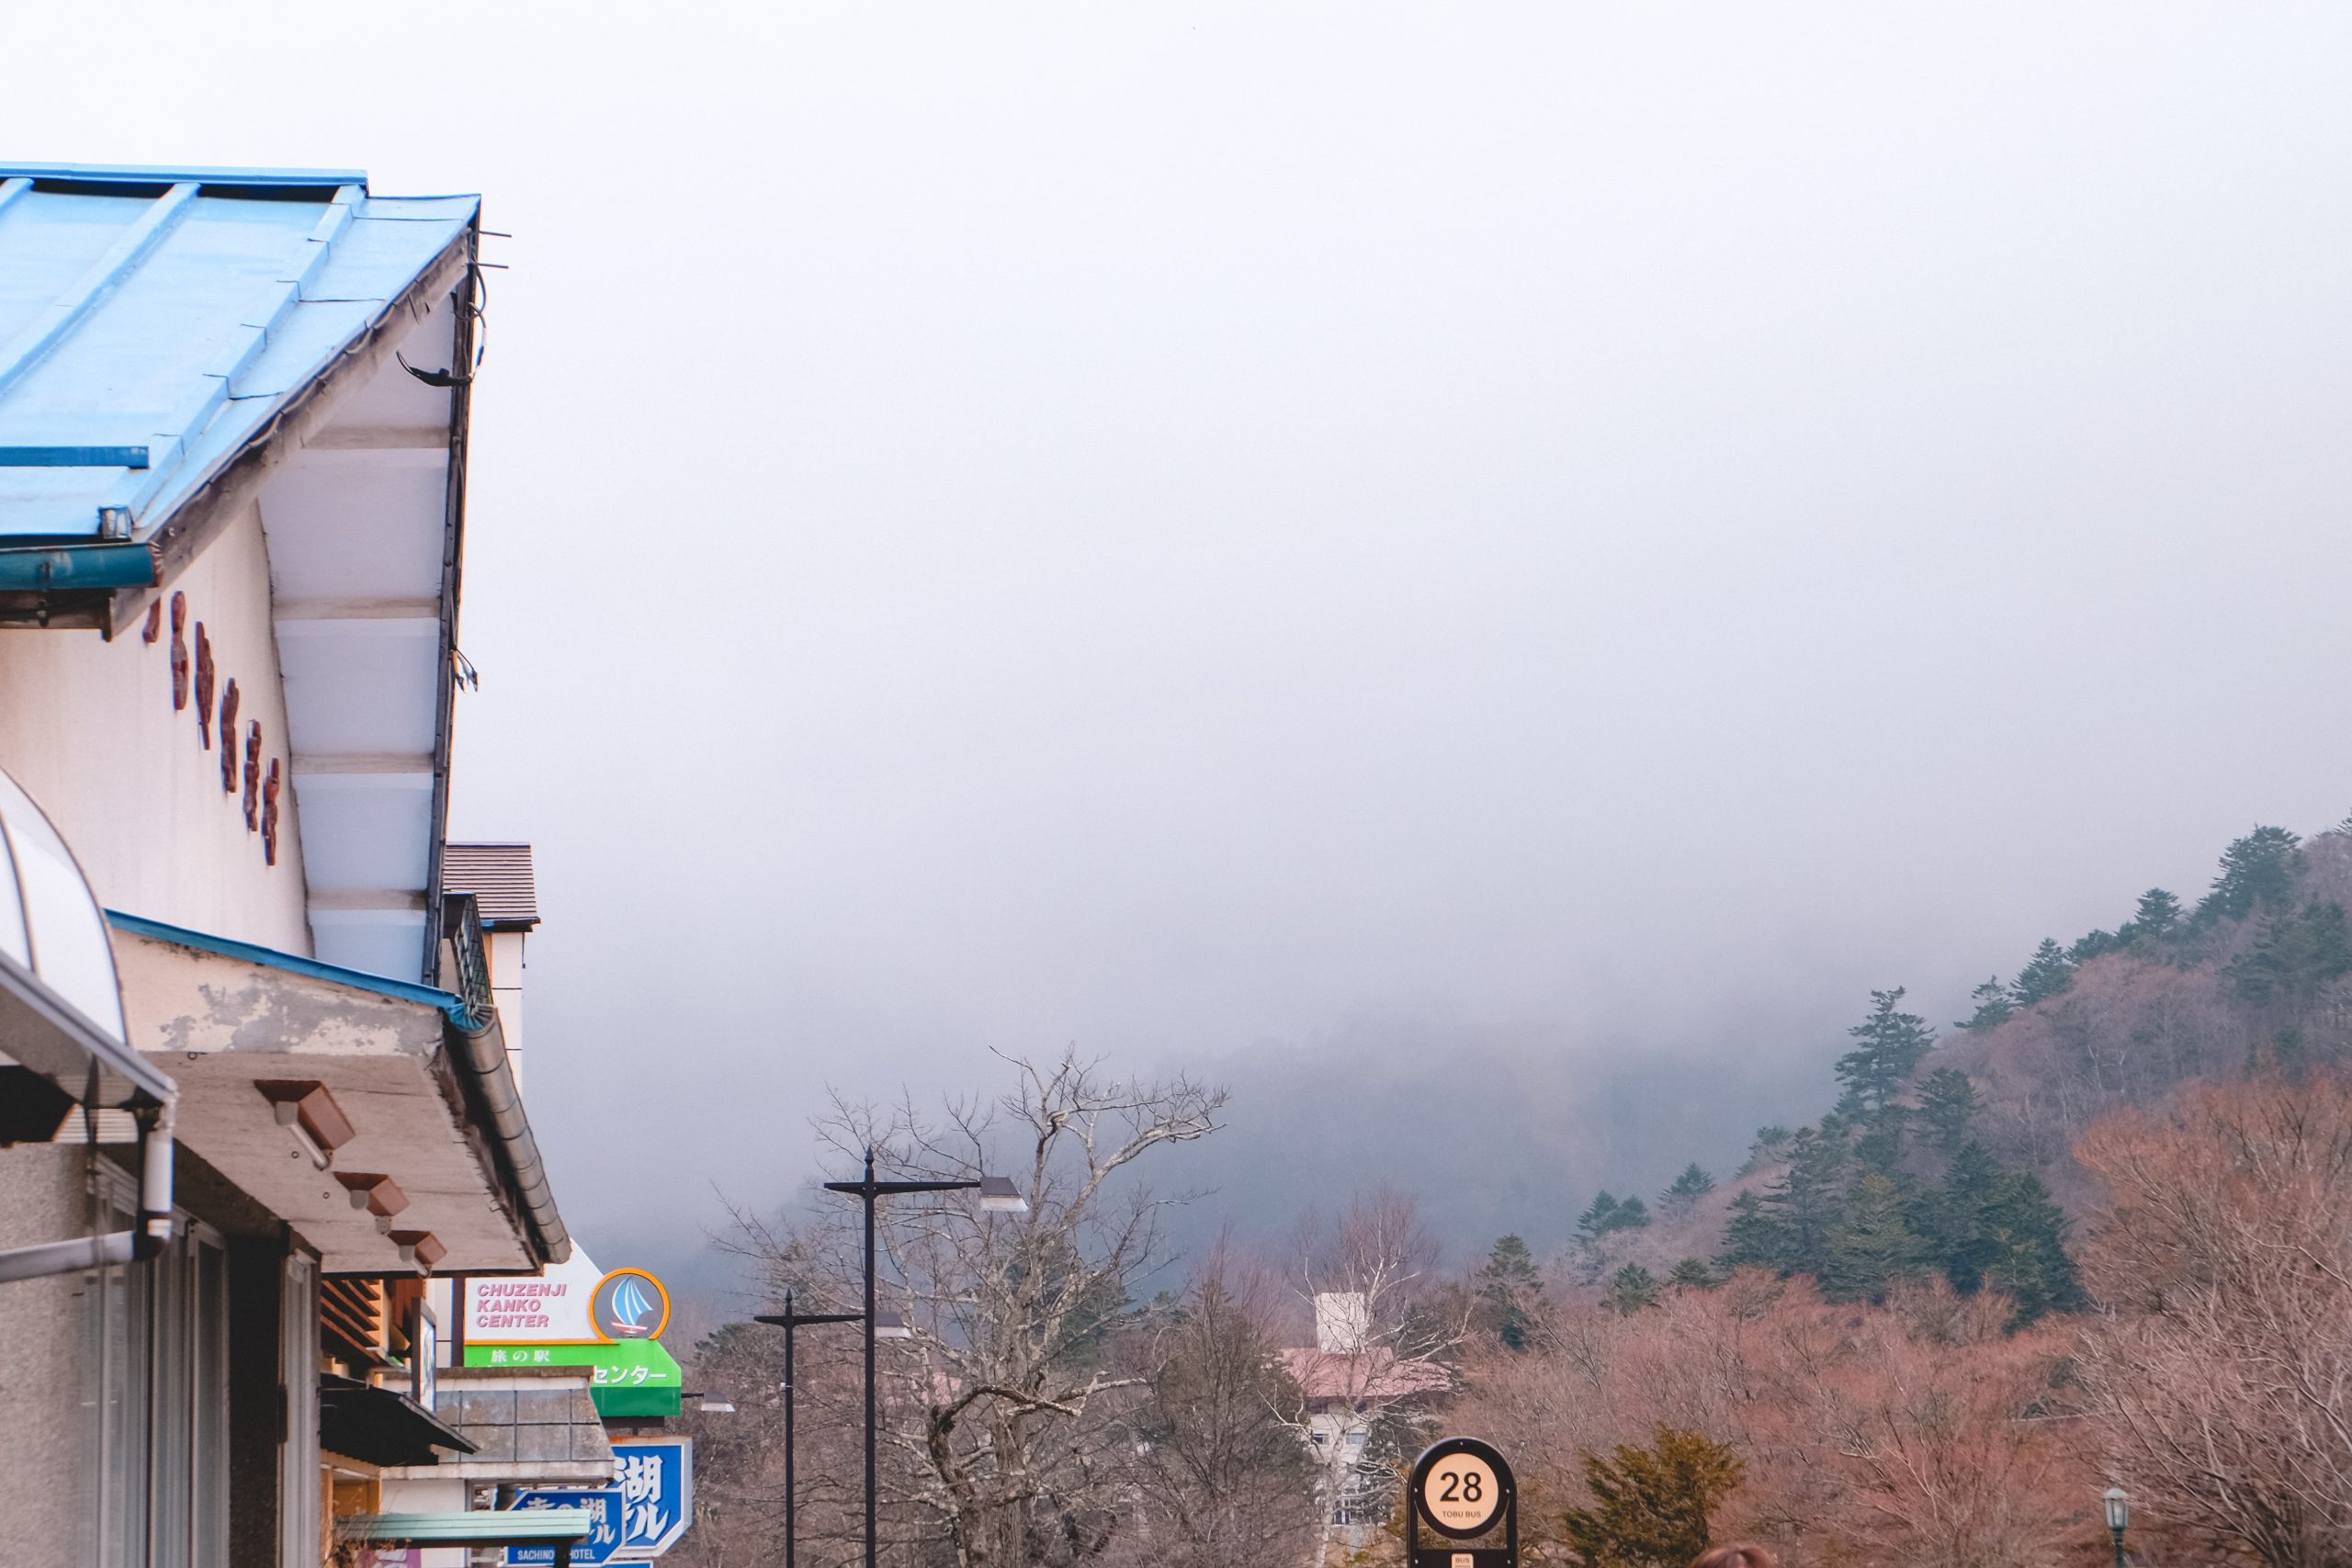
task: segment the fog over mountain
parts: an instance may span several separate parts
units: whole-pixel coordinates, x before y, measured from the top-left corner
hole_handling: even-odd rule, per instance
[[[1873,987],[1903,984],[1939,1021],[2044,936],[2114,925],[2150,882],[2198,891],[2220,845],[2262,820],[2313,830],[2352,808],[2352,728],[2340,723],[2352,560],[2352,14],[2324,6],[1132,6],[993,11],[708,6],[469,17],[462,43],[325,12],[296,29],[235,3],[142,23],[153,48],[111,65],[104,116],[72,73],[25,75],[0,102],[0,138],[30,156],[369,167],[381,192],[486,192],[491,336],[475,402],[464,649],[483,674],[458,709],[454,832],[536,842],[548,923],[529,949],[530,1106],[567,1217],[600,1258],[684,1256],[726,1194],[769,1205],[815,1174],[807,1122],[830,1082],[856,1096],[985,1089],[1000,1051],[1098,1050],[1141,1071],[1183,1062],[1234,1083],[1231,1131],[1170,1161],[1163,1179],[1218,1189],[1203,1209],[1267,1228],[1368,1177],[1412,1186],[1450,1228],[1551,1235],[1595,1184],[1649,1185],[1695,1154],[1732,1161],[1758,1120],[1818,1113],[1829,1062]],[[15,19],[28,59],[81,55],[63,12]],[[361,51],[400,92],[320,93],[322,69]]]

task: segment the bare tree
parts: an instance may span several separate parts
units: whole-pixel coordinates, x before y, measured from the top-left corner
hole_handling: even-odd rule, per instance
[[[1227,1568],[1229,1564],[1303,1562],[1317,1537],[1314,1467],[1306,1447],[1276,1413],[1295,1403],[1296,1393],[1275,1356],[1275,1313],[1267,1279],[1222,1244],[1199,1267],[1183,1299],[1133,1342],[1151,1397],[1136,1418],[1134,1483],[1138,1524],[1114,1554],[1118,1562],[1165,1568]]]
[[[1029,1206],[1020,1216],[986,1212],[968,1193],[886,1200],[877,1234],[885,1310],[899,1310],[914,1331],[880,1367],[889,1460],[882,1478],[897,1553],[907,1562],[951,1561],[960,1568],[1059,1568],[1100,1556],[1131,1500],[1132,1416],[1149,1392],[1146,1378],[1120,1367],[1114,1340],[1133,1328],[1133,1295],[1160,1260],[1157,1220],[1163,1204],[1129,1169],[1152,1151],[1214,1133],[1225,1093],[1183,1077],[1151,1083],[1117,1079],[1072,1052],[1046,1064],[1012,1059],[1016,1087],[994,1100],[952,1103],[934,1115],[906,1100],[886,1111],[838,1102],[818,1131],[845,1165],[870,1149],[891,1179],[956,1180],[1012,1173]],[[862,1262],[856,1213],[831,1208],[787,1242],[760,1242],[777,1288],[790,1281],[832,1300],[854,1300]]]
[[[1361,1530],[1383,1522],[1394,1495],[1396,1475],[1426,1428],[1429,1404],[1453,1385],[1453,1373],[1440,1359],[1456,1349],[1466,1335],[1470,1298],[1437,1274],[1438,1249],[1409,1197],[1385,1187],[1357,1196],[1329,1229],[1309,1217],[1295,1238],[1295,1290],[1313,1318],[1314,1344],[1283,1351],[1293,1400],[1282,1414],[1317,1457],[1322,1524],[1318,1561],[1341,1529]]]
[[[2119,1465],[2176,1529],[2211,1546],[2249,1554],[2274,1568],[2314,1568],[2352,1559],[2352,1087],[2317,1075],[2301,1082],[2275,1077],[2190,1091],[2168,1115],[2127,1111],[2096,1125],[2080,1145],[2078,1159],[2108,1183],[2113,1200],[2088,1235],[2086,1277],[2106,1309],[2085,1334],[2081,1374]]]

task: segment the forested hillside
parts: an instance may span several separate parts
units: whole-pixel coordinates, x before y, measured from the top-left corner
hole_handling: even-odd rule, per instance
[[[2226,847],[2211,886],[2191,903],[2164,887],[2147,890],[2125,919],[2067,942],[2046,938],[2010,977],[1993,976],[1975,990],[1972,1015],[1943,1027],[1907,1008],[1903,988],[1875,992],[1836,1069],[1836,1103],[1812,1125],[1761,1127],[1746,1167],[1722,1185],[1696,1163],[1653,1200],[1601,1192],[1580,1217],[1570,1272],[1627,1304],[1745,1266],[1812,1276],[1833,1301],[1875,1298],[1895,1281],[1939,1274],[1964,1292],[1990,1283],[2013,1303],[2016,1324],[2082,1304],[2082,1288],[2065,1247],[2066,1215],[2092,1195],[2074,1149],[2096,1118],[2121,1108],[2157,1106],[2184,1083],[2343,1062],[2352,1048],[2352,939],[2345,911],[2352,892],[2352,822],[2303,840],[2284,828],[2260,827]]]

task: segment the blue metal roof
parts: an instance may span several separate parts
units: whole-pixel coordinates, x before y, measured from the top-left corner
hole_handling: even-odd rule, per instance
[[[0,548],[142,539],[260,431],[288,399],[328,368],[464,231],[479,209],[476,197],[388,198],[368,196],[364,174],[353,171],[133,168],[0,163]]]

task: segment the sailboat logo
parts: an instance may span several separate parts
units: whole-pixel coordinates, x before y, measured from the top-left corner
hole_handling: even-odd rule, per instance
[[[611,1340],[658,1338],[666,1326],[670,1312],[669,1297],[659,1280],[641,1269],[625,1269],[613,1271],[599,1281],[594,1295],[591,1309],[594,1327],[601,1336]]]

